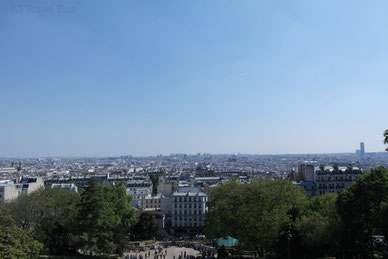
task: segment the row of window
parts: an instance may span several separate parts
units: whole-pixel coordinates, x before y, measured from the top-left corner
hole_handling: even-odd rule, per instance
[[[155,200],[151,200],[145,199],[145,202],[148,203],[161,203],[161,200],[159,199]]]
[[[320,189],[325,188],[323,189],[330,188],[328,189],[340,188],[344,188],[345,186],[345,184],[343,183],[339,184],[341,183],[337,183],[337,185],[333,184],[327,184],[329,185],[323,184],[319,184],[318,187]]]
[[[161,208],[159,206],[155,205],[146,205],[145,208]]]
[[[189,202],[193,201],[194,202],[199,201],[197,202],[204,201],[204,197],[189,197],[183,196],[185,197],[175,197],[174,196],[173,201],[177,202],[181,202],[185,201],[184,202],[188,201]]]
[[[201,215],[202,213],[202,211],[200,210],[196,211],[198,210],[190,211],[185,210],[183,211],[184,210],[179,211],[175,210],[174,213],[175,215],[179,214],[186,215],[198,215],[196,214]],[[181,213],[178,213],[179,212]]]
[[[185,208],[192,208],[192,204],[193,206],[193,208],[197,208],[197,203],[191,204],[192,203],[188,204],[183,204],[183,207],[182,204],[179,204],[179,206],[176,202],[174,205],[175,208],[179,208],[177,207],[182,208],[182,207]],[[202,208],[202,203],[198,203],[198,208]]]
[[[201,227],[202,225],[201,223],[193,222],[194,223],[189,222],[191,223],[185,223],[175,222],[177,223],[173,223],[173,227]]]
[[[357,175],[356,177],[355,175],[353,179],[352,176],[337,176],[333,177],[329,176],[327,178],[325,177],[318,177],[317,181],[351,181],[357,179]]]
[[[326,191],[319,191],[319,193],[320,195],[325,194],[326,194]],[[327,193],[334,193],[336,192],[332,190],[328,190],[330,191],[327,191]]]
[[[186,222],[197,221],[201,222],[202,221],[202,217],[184,217],[178,216],[180,217],[174,216],[173,217],[173,221],[182,221]]]

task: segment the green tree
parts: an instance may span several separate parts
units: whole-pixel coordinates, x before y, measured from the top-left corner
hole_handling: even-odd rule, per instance
[[[380,222],[380,229],[382,234],[386,237],[386,241],[388,241],[388,203],[386,202],[385,202],[381,204]]]
[[[153,214],[146,212],[145,212],[140,215],[138,222],[134,225],[133,230],[133,234],[135,239],[138,240],[148,240],[152,239],[156,237],[158,233],[158,227],[155,220],[155,216]]]
[[[128,246],[131,235],[131,230],[132,226],[137,222],[135,217],[134,210],[130,204],[131,200],[131,196],[126,195],[126,190],[124,184],[118,184],[110,187],[104,187],[105,197],[106,201],[108,202],[109,206],[114,208],[114,212],[120,219],[119,223],[114,227],[113,234],[113,241],[116,247],[115,252],[121,255],[125,250]]]
[[[208,211],[206,217],[206,226],[205,230],[208,236],[216,238],[230,235],[238,240],[245,248],[257,251],[260,255],[275,254],[278,250],[279,242],[284,240],[286,236],[293,227],[296,220],[304,209],[307,201],[306,195],[303,189],[294,185],[286,180],[277,179],[273,180],[255,180],[248,184],[242,184],[237,181],[232,180],[214,189],[211,193],[211,198],[208,204]]]
[[[21,229],[15,226],[12,218],[4,208],[0,208],[0,258],[14,259],[21,258],[38,258],[40,251],[42,248],[42,244],[30,237],[27,231]]]
[[[88,184],[82,192],[78,207],[79,211],[78,218],[80,244],[82,250],[86,250],[95,253],[109,253],[114,252],[117,248],[113,241],[114,230],[120,223],[120,217],[115,214],[115,208],[104,199],[104,190],[103,186],[98,184],[93,178]]]
[[[81,197],[78,206],[78,216],[79,236],[81,249],[96,253],[115,253],[122,254],[128,244],[131,228],[135,221],[134,211],[130,204],[131,198],[127,196],[125,187],[121,184],[105,187],[96,183],[92,178],[87,186],[81,193]]]
[[[77,252],[78,238],[76,235],[77,225],[77,205],[80,198],[78,193],[68,191],[57,188],[52,188],[48,187],[47,189],[41,190],[35,194],[41,203],[40,210],[40,216],[36,223],[36,229],[34,229],[33,234],[35,238],[44,244],[45,251],[49,254],[55,255],[76,254]]]
[[[380,219],[382,213],[381,209],[388,200],[388,170],[382,166],[376,169],[372,169],[371,173],[366,173],[356,181],[356,182],[339,194],[336,205],[338,213],[342,220],[342,227],[341,231],[344,237],[341,241],[341,248],[346,256],[360,256],[364,258],[371,257],[373,252],[373,244],[372,235],[381,233],[381,230],[379,229]]]
[[[31,233],[36,228],[36,223],[38,222],[41,215],[42,207],[43,205],[39,198],[37,194],[38,191],[33,193],[29,195],[23,194],[16,199],[11,202],[6,204],[9,210],[11,215],[15,222],[16,226]]]
[[[386,131],[385,129],[384,136],[384,144],[388,144],[388,128]],[[388,146],[386,149],[387,153],[388,151]]]
[[[296,228],[299,241],[300,239],[299,249],[302,251],[304,256],[313,257],[322,257],[337,254],[338,250],[337,243],[338,228],[340,224],[336,210],[336,202],[337,196],[334,194],[325,194],[327,195],[318,196],[311,199],[308,203],[306,213],[297,220]]]
[[[37,191],[29,195],[23,195],[7,205],[17,227],[28,232],[33,238],[43,243],[44,247],[43,252],[50,254],[72,254],[76,253],[76,238],[75,234],[76,230],[75,224],[77,215],[76,206],[79,200],[79,193],[73,193],[60,189],[42,188]]]
[[[159,175],[155,174],[151,174],[150,177],[151,180],[153,185],[152,191],[152,195],[157,195],[157,189],[159,181]]]

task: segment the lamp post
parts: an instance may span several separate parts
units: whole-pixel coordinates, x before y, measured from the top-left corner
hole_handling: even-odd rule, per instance
[[[289,231],[287,234],[288,246],[288,259],[292,258],[291,257],[291,250],[290,241],[292,237],[292,235]]]

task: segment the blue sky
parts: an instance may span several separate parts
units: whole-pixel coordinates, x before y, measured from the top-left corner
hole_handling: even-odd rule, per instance
[[[388,125],[388,1],[293,1],[157,0],[153,1],[127,0],[103,1],[93,0],[1,0],[0,5],[0,156],[76,156],[145,155],[206,152],[213,153],[253,153],[257,154],[353,152],[362,140],[366,142],[366,151],[383,151],[382,134]]]

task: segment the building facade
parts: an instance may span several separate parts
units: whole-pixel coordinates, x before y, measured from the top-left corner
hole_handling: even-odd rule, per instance
[[[161,209],[161,205],[162,195],[160,194],[155,196],[149,195],[141,197],[140,196],[139,202],[139,206],[141,210],[149,211],[150,210],[155,210],[159,211]]]
[[[200,192],[194,193],[190,192],[184,193],[176,192],[171,195],[171,233],[202,233],[204,225],[204,216],[206,211],[206,207],[207,197],[205,193]]]
[[[301,187],[305,189],[308,196],[321,195],[328,193],[337,193],[348,186],[360,176],[363,172],[360,168],[351,165],[345,166],[333,165],[335,166],[323,166],[325,165],[316,166],[309,164],[303,164],[305,165],[300,165],[299,172],[302,176],[303,180],[298,183]]]
[[[328,193],[337,193],[341,190],[347,187],[354,181],[363,173],[361,169],[357,167],[353,166],[342,167],[338,166],[332,166],[321,167],[316,168],[315,172],[316,176],[315,185],[316,183],[316,191],[318,195],[322,195]]]
[[[29,194],[35,191],[44,186],[44,183],[41,177],[23,177],[20,181],[14,180],[16,181],[10,180],[8,180],[0,182],[0,200],[6,201],[14,199],[23,194]]]
[[[19,194],[19,191],[17,187],[14,183],[13,181],[3,181],[1,182],[0,183],[0,200],[4,201],[8,201],[17,198]]]

